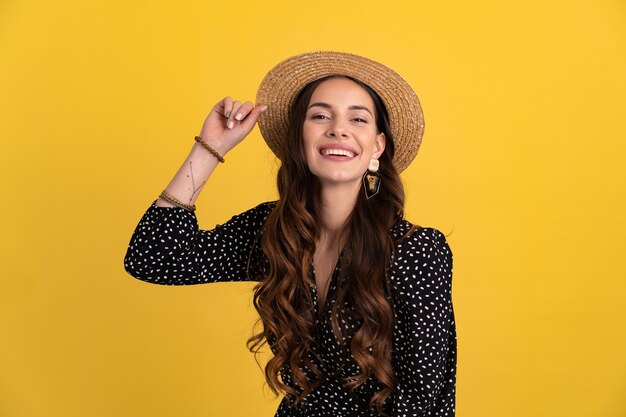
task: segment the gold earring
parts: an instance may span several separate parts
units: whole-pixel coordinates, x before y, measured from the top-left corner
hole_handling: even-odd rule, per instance
[[[379,160],[372,158],[368,167],[368,171],[364,172],[363,181],[364,189],[367,199],[370,199],[378,193],[380,188],[381,178],[377,171],[378,171],[379,167]]]

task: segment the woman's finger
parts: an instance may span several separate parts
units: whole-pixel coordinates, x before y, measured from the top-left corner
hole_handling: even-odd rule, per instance
[[[253,103],[249,101],[248,101],[243,104],[235,114],[234,118],[238,121],[242,121],[254,107]]]
[[[258,105],[252,109],[249,113],[247,117],[241,122],[241,126],[244,131],[249,133],[253,128],[261,114],[267,110],[267,105]]]
[[[219,114],[226,118],[230,117],[231,112],[232,114],[233,101],[231,97],[227,96],[221,101],[215,107]]]
[[[232,108],[230,113],[229,114],[228,119],[226,124],[229,129],[232,129],[235,125],[237,121],[234,116],[237,115],[242,105],[243,104],[239,101],[234,101],[232,104]]]

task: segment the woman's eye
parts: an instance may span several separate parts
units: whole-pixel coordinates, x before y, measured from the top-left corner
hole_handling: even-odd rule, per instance
[[[324,115],[313,115],[312,118],[315,119],[320,119],[320,120],[324,118],[326,118],[326,116]]]
[[[362,118],[355,118],[354,120],[358,122],[368,123],[366,122],[368,121]]]

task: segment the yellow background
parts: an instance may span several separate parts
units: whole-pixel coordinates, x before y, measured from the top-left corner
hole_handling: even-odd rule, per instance
[[[143,213],[169,181],[187,155],[212,105],[226,95],[252,101],[264,73],[283,58],[309,50],[330,49],[362,54],[390,65],[415,87],[427,118],[424,141],[416,162],[402,174],[407,188],[407,217],[416,223],[440,228],[449,238],[455,257],[453,294],[458,330],[457,416],[461,417],[626,416],[626,290],[625,277],[626,3],[622,0],[543,1],[372,1],[260,2],[6,1],[0,2],[0,162],[2,178],[0,325],[0,417],[149,416],[221,417],[272,416],[278,403],[263,386],[262,374],[244,344],[255,319],[249,282],[171,288],[143,283],[124,273],[123,259],[131,234]],[[256,129],[217,169],[197,203],[200,226],[206,229],[275,196],[276,162]]]

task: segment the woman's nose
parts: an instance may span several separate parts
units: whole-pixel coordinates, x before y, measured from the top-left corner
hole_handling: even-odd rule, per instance
[[[347,137],[347,131],[343,125],[340,121],[334,121],[329,127],[328,131],[328,135],[332,137]]]

